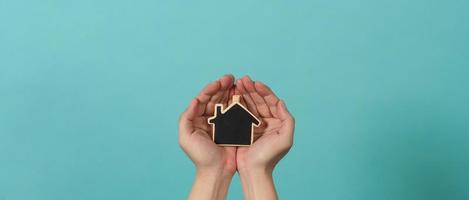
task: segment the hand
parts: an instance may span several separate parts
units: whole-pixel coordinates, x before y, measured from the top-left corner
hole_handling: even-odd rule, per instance
[[[222,147],[215,144],[211,138],[212,132],[212,127],[208,124],[207,119],[213,115],[214,111],[214,104],[221,103],[226,106],[234,92],[233,83],[234,85],[234,77],[231,75],[226,75],[207,85],[200,93],[197,97],[193,99],[188,108],[182,113],[179,123],[179,144],[184,151],[193,162],[197,169],[197,177],[190,195],[190,199],[220,199],[226,197],[226,193],[232,177],[236,170],[236,147]]]
[[[283,101],[279,100],[278,98],[267,86],[260,82],[253,82],[247,75],[236,82],[236,93],[242,95],[242,103],[247,106],[250,111],[260,119],[262,123],[260,127],[254,129],[256,141],[249,147],[238,147],[236,155],[237,163],[237,168],[241,178],[246,199],[277,199],[272,177],[272,173],[275,166],[280,160],[289,150],[293,144],[294,119],[287,109]]]

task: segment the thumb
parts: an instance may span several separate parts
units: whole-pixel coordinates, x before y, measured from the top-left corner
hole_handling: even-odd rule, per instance
[[[292,117],[287,108],[284,101],[282,100],[280,100],[277,104],[277,108],[279,112],[279,118],[283,121],[288,119]]]
[[[282,126],[281,131],[282,133],[286,133],[293,134],[295,123],[293,116],[291,115],[286,106],[284,101],[282,100],[280,100],[277,105],[278,112],[279,118],[282,122]]]
[[[188,107],[181,115],[179,122],[179,129],[180,134],[189,134],[193,132],[193,129],[192,122],[194,119],[196,115],[197,111],[197,107],[199,104],[199,102],[196,97],[190,103]]]

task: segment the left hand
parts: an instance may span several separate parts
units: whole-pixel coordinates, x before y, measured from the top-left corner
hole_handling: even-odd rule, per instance
[[[212,127],[207,123],[207,119],[213,115],[214,111],[214,104],[221,103],[227,105],[233,92],[234,77],[231,75],[226,75],[207,85],[200,93],[197,97],[193,99],[186,111],[181,114],[179,125],[179,144],[184,151],[193,162],[197,168],[198,171],[216,171],[220,170],[224,173],[233,175],[236,171],[236,161],[235,157],[236,149],[235,147],[224,147],[216,145],[211,138],[212,132]]]

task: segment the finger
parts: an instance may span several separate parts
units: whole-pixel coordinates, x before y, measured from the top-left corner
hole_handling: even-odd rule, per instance
[[[226,107],[229,101],[231,96],[232,96],[232,92],[235,80],[233,75],[229,74],[227,75],[225,75],[221,81],[224,92],[222,98],[217,102],[215,103],[221,103]]]
[[[272,117],[272,115],[270,112],[269,108],[264,100],[257,92],[255,88],[254,82],[247,76],[246,76],[242,78],[242,80],[243,84],[249,95],[253,101],[257,109],[257,110],[261,117]]]
[[[226,94],[233,85],[234,79],[233,75],[230,74],[222,76],[219,80],[218,80],[220,84],[220,88],[219,89],[210,99],[206,106],[205,113],[205,115],[213,115],[214,109],[215,104],[220,103],[222,103],[226,97],[227,94]]]
[[[243,98],[242,99],[244,100],[245,104],[250,112],[256,116],[260,116],[259,115],[255,104],[249,95],[243,84],[242,80],[237,80],[236,87]]]
[[[225,90],[223,93],[223,94],[221,98],[218,103],[223,104],[223,105],[225,109],[227,105],[229,100],[230,95],[230,91],[229,90]]]
[[[207,104],[213,95],[215,95],[219,90],[221,86],[220,82],[217,80],[213,82],[206,85],[203,90],[199,93],[197,97],[198,101],[202,104]]]
[[[283,134],[292,135],[294,131],[294,128],[295,124],[293,116],[290,114],[283,100],[280,100],[277,105],[278,112],[279,118],[282,122],[282,126],[280,130],[280,134]]]
[[[197,98],[194,98],[190,103],[188,107],[181,115],[179,123],[179,129],[180,129],[179,133],[182,134],[188,134],[192,133],[194,129],[193,125],[193,121],[195,120],[197,113],[199,102]]]
[[[198,111],[196,115],[198,116],[202,116],[204,114],[208,103],[212,97],[214,95],[218,92],[221,86],[220,82],[217,80],[205,86],[203,90],[201,91],[197,97],[197,98],[199,102],[197,111]]]
[[[236,87],[235,87],[233,95],[237,95],[242,96],[241,92],[240,92],[238,87],[236,84]],[[240,102],[243,106],[247,107],[246,100],[245,102],[244,98],[240,98]]]
[[[230,89],[233,86],[234,82],[234,76],[232,74],[228,74],[223,76],[219,79],[219,80],[221,84],[221,89],[224,90]]]
[[[226,92],[226,96],[225,98],[222,102],[225,108],[232,103],[232,98],[235,94],[235,90],[234,85]]]
[[[221,100],[226,92],[227,91],[221,90],[219,90],[216,94],[212,96],[208,103],[206,104],[205,108],[204,115],[208,116],[213,115],[214,109],[215,104]]]
[[[259,81],[256,81],[255,84],[255,88],[257,92],[264,100],[273,116],[277,118],[278,118],[277,109],[277,104],[279,101],[278,97],[277,97],[269,87],[263,83]]]

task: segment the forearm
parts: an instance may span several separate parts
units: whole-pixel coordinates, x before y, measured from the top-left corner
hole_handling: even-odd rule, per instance
[[[240,176],[243,189],[245,197],[245,199],[250,200],[269,199],[273,200],[278,199],[273,180],[272,175],[272,169],[250,168],[252,169],[243,169],[239,171]]]
[[[195,179],[189,198],[191,200],[215,200],[226,199],[227,192],[232,179],[233,174],[227,173],[220,170],[197,170]]]

